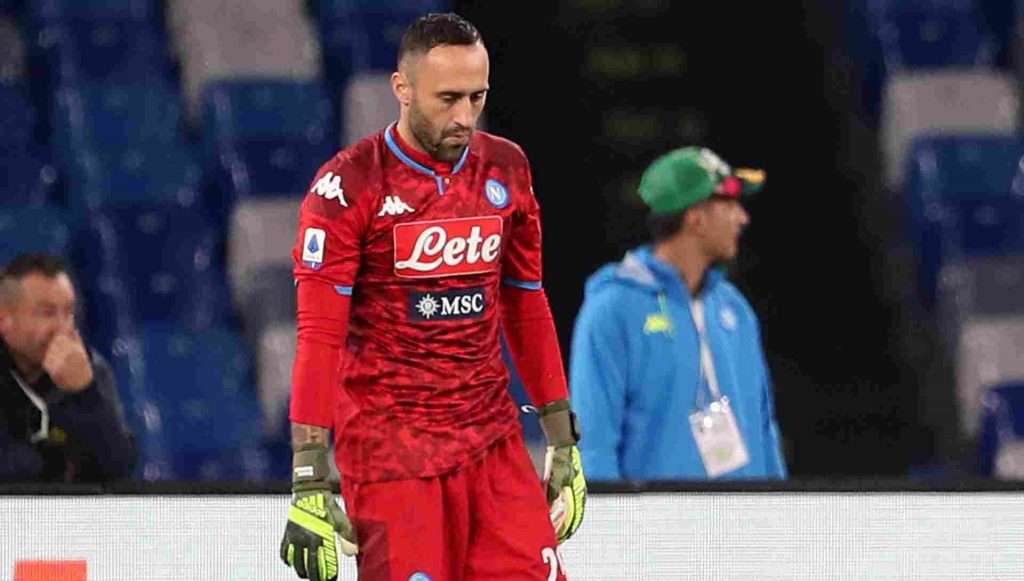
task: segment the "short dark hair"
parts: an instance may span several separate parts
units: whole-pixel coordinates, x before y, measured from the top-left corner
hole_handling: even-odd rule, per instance
[[[646,220],[649,234],[653,243],[658,243],[668,239],[677,234],[682,227],[683,221],[687,210],[666,214],[656,214],[652,213],[648,215]]]
[[[32,274],[41,274],[49,278],[53,278],[60,274],[69,274],[67,266],[63,259],[55,255],[40,253],[26,253],[16,257],[0,270],[0,303],[5,303],[16,300],[19,295],[20,288],[17,282]]]
[[[0,279],[21,279],[31,274],[41,274],[48,277],[54,277],[61,273],[68,274],[68,269],[64,259],[55,255],[43,253],[25,253],[16,257],[7,264],[0,273]]]
[[[482,42],[481,35],[474,25],[455,13],[432,13],[420,17],[408,27],[402,37],[398,53],[398,60],[399,64],[409,54],[425,54],[435,47],[443,45],[471,45]]]

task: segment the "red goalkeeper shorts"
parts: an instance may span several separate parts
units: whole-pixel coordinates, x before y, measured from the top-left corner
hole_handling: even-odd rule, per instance
[[[566,580],[557,550],[557,541],[551,524],[544,492],[526,448],[521,433],[517,433],[497,443],[478,460],[453,473],[438,477],[363,484],[344,484],[343,490],[344,501],[357,532],[360,549],[357,559],[360,581],[537,581]]]

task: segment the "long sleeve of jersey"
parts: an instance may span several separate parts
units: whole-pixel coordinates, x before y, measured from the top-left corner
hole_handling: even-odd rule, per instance
[[[530,399],[538,407],[557,400],[567,398],[569,394],[562,358],[553,319],[546,294],[542,287],[542,262],[540,209],[530,186],[531,195],[526,198],[525,207],[513,217],[509,244],[503,265],[500,303],[502,324],[510,354]]]
[[[307,280],[297,284],[297,344],[295,361],[293,369],[290,414],[291,421],[331,429],[342,377],[341,372],[345,358],[345,344],[351,300],[349,296],[341,294],[328,284],[317,280]]]
[[[504,331],[510,354],[528,395],[535,406],[539,407],[557,400],[567,398],[569,394],[561,353],[554,323],[546,295],[542,289],[532,290],[506,286],[501,293],[501,311]]]
[[[293,253],[297,298],[297,347],[292,379],[290,418],[293,422],[331,428],[340,392],[352,291],[359,266],[362,241],[370,210],[366,204],[346,195],[341,166],[336,158],[327,162],[318,172],[300,210],[297,238]]]

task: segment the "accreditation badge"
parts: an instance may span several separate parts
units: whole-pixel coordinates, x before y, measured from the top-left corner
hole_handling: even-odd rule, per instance
[[[706,471],[711,479],[741,468],[749,463],[750,457],[727,397],[722,397],[709,404],[705,409],[692,413],[689,417],[692,431]]]

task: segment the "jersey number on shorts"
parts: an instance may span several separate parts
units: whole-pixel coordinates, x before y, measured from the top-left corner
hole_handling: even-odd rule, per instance
[[[558,578],[558,574],[560,567],[564,572],[564,565],[560,553],[549,547],[542,548],[542,558],[544,563],[548,564],[550,568],[548,576],[548,581],[556,581]]]

